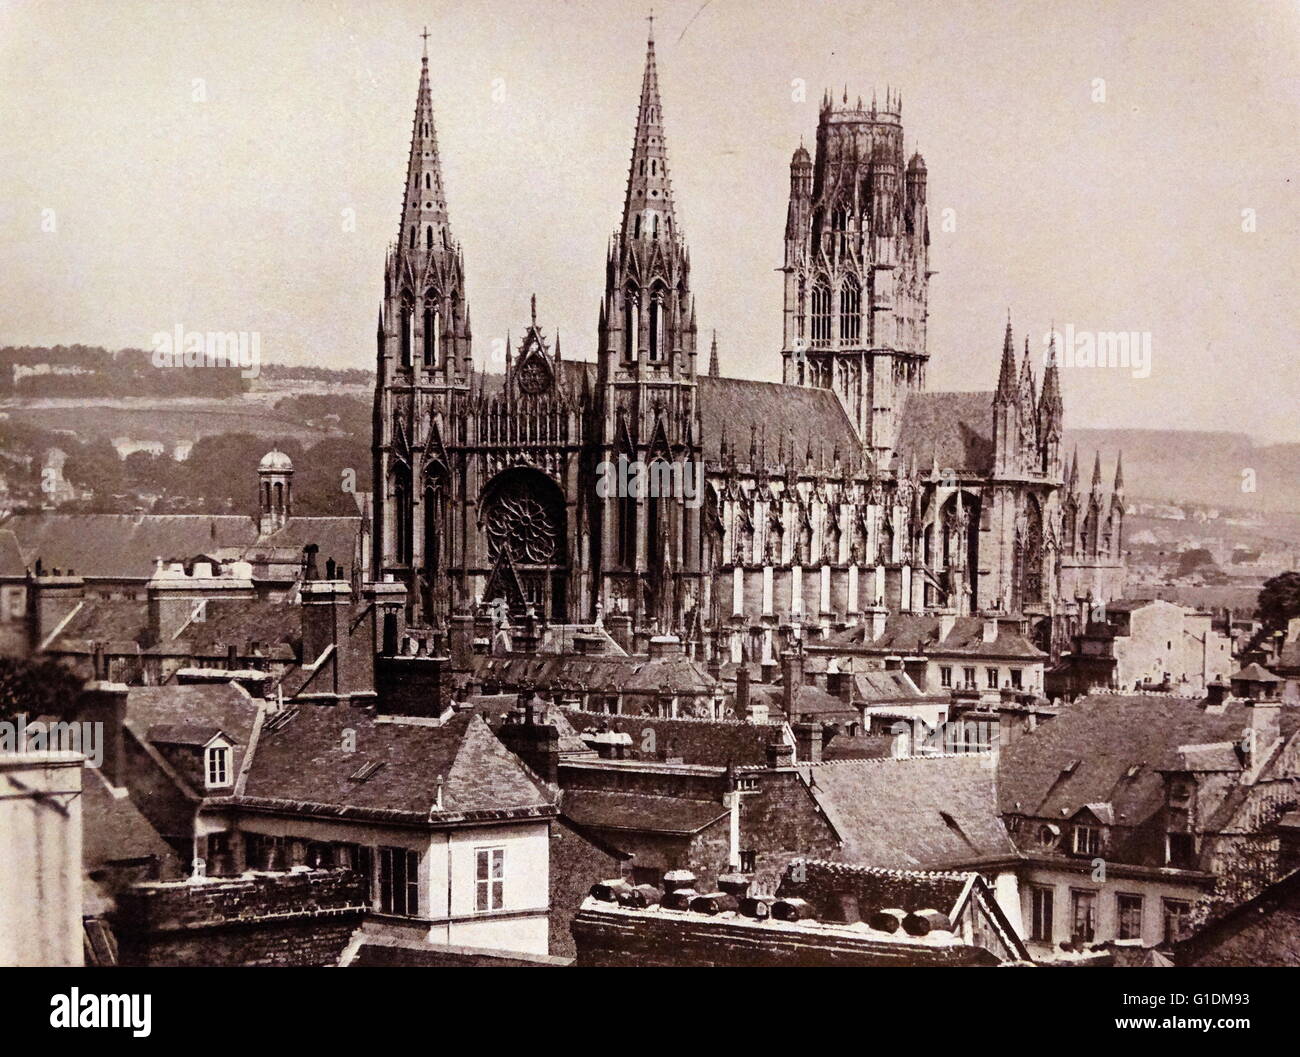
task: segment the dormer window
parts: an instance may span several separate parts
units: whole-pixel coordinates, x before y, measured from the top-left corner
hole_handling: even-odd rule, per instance
[[[217,743],[208,746],[205,750],[205,783],[207,788],[217,788],[229,786],[231,782],[231,750],[229,744]]]
[[[1101,827],[1087,824],[1076,824],[1073,828],[1073,850],[1075,855],[1095,855],[1101,851],[1102,843],[1102,832]]]

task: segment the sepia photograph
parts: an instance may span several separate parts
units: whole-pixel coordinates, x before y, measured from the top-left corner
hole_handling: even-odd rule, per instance
[[[2,0],[0,21],[0,966],[73,968],[73,976],[28,975],[35,1031],[100,1029],[168,1040],[194,979],[153,968],[832,967],[1169,968],[1175,975],[1086,974],[1081,1031],[1233,1035],[1286,1014],[1257,981],[1185,970],[1300,966],[1300,6],[1293,0],[631,0]],[[316,995],[383,994],[395,978],[344,973]],[[1017,975],[1025,996],[1060,996],[1058,976]],[[985,1003],[1009,991],[989,975],[960,978]],[[238,974],[218,977],[214,994],[247,997]]]

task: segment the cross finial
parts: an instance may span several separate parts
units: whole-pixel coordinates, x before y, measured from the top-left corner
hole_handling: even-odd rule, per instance
[[[647,18],[647,21],[649,25],[649,41],[653,43],[653,30],[654,14],[653,7],[651,7],[650,12]]]
[[[424,42],[423,49],[423,56],[426,60],[428,56],[427,42],[430,35],[426,25],[421,35]]]

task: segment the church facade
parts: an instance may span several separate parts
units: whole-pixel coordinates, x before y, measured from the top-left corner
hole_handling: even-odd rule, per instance
[[[1080,491],[1078,458],[1062,452],[1064,414],[1059,367],[1049,353],[1039,388],[1027,338],[1019,357],[1008,320],[995,390],[945,393],[926,390],[929,247],[925,164],[918,153],[905,160],[900,99],[822,101],[813,153],[800,145],[790,164],[790,199],[784,234],[782,383],[722,377],[716,335],[703,363],[689,249],[675,209],[653,38],[648,46],[621,223],[609,239],[594,361],[565,359],[533,315],[502,376],[475,371],[462,253],[449,224],[425,56],[418,93],[399,237],[388,251],[377,339],[371,569],[408,585],[408,620],[433,626],[499,598],[557,624],[610,620],[647,632],[674,632],[737,659],[880,612],[989,613],[1024,619],[1046,648],[1063,643],[1091,607],[1122,595],[1124,484],[1119,466],[1108,489],[1097,462],[1089,492]]]

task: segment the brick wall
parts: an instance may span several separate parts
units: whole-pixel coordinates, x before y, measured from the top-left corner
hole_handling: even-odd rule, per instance
[[[120,895],[115,923],[122,964],[157,966],[323,966],[335,964],[364,913],[363,880],[353,872],[320,870],[135,886]]]

